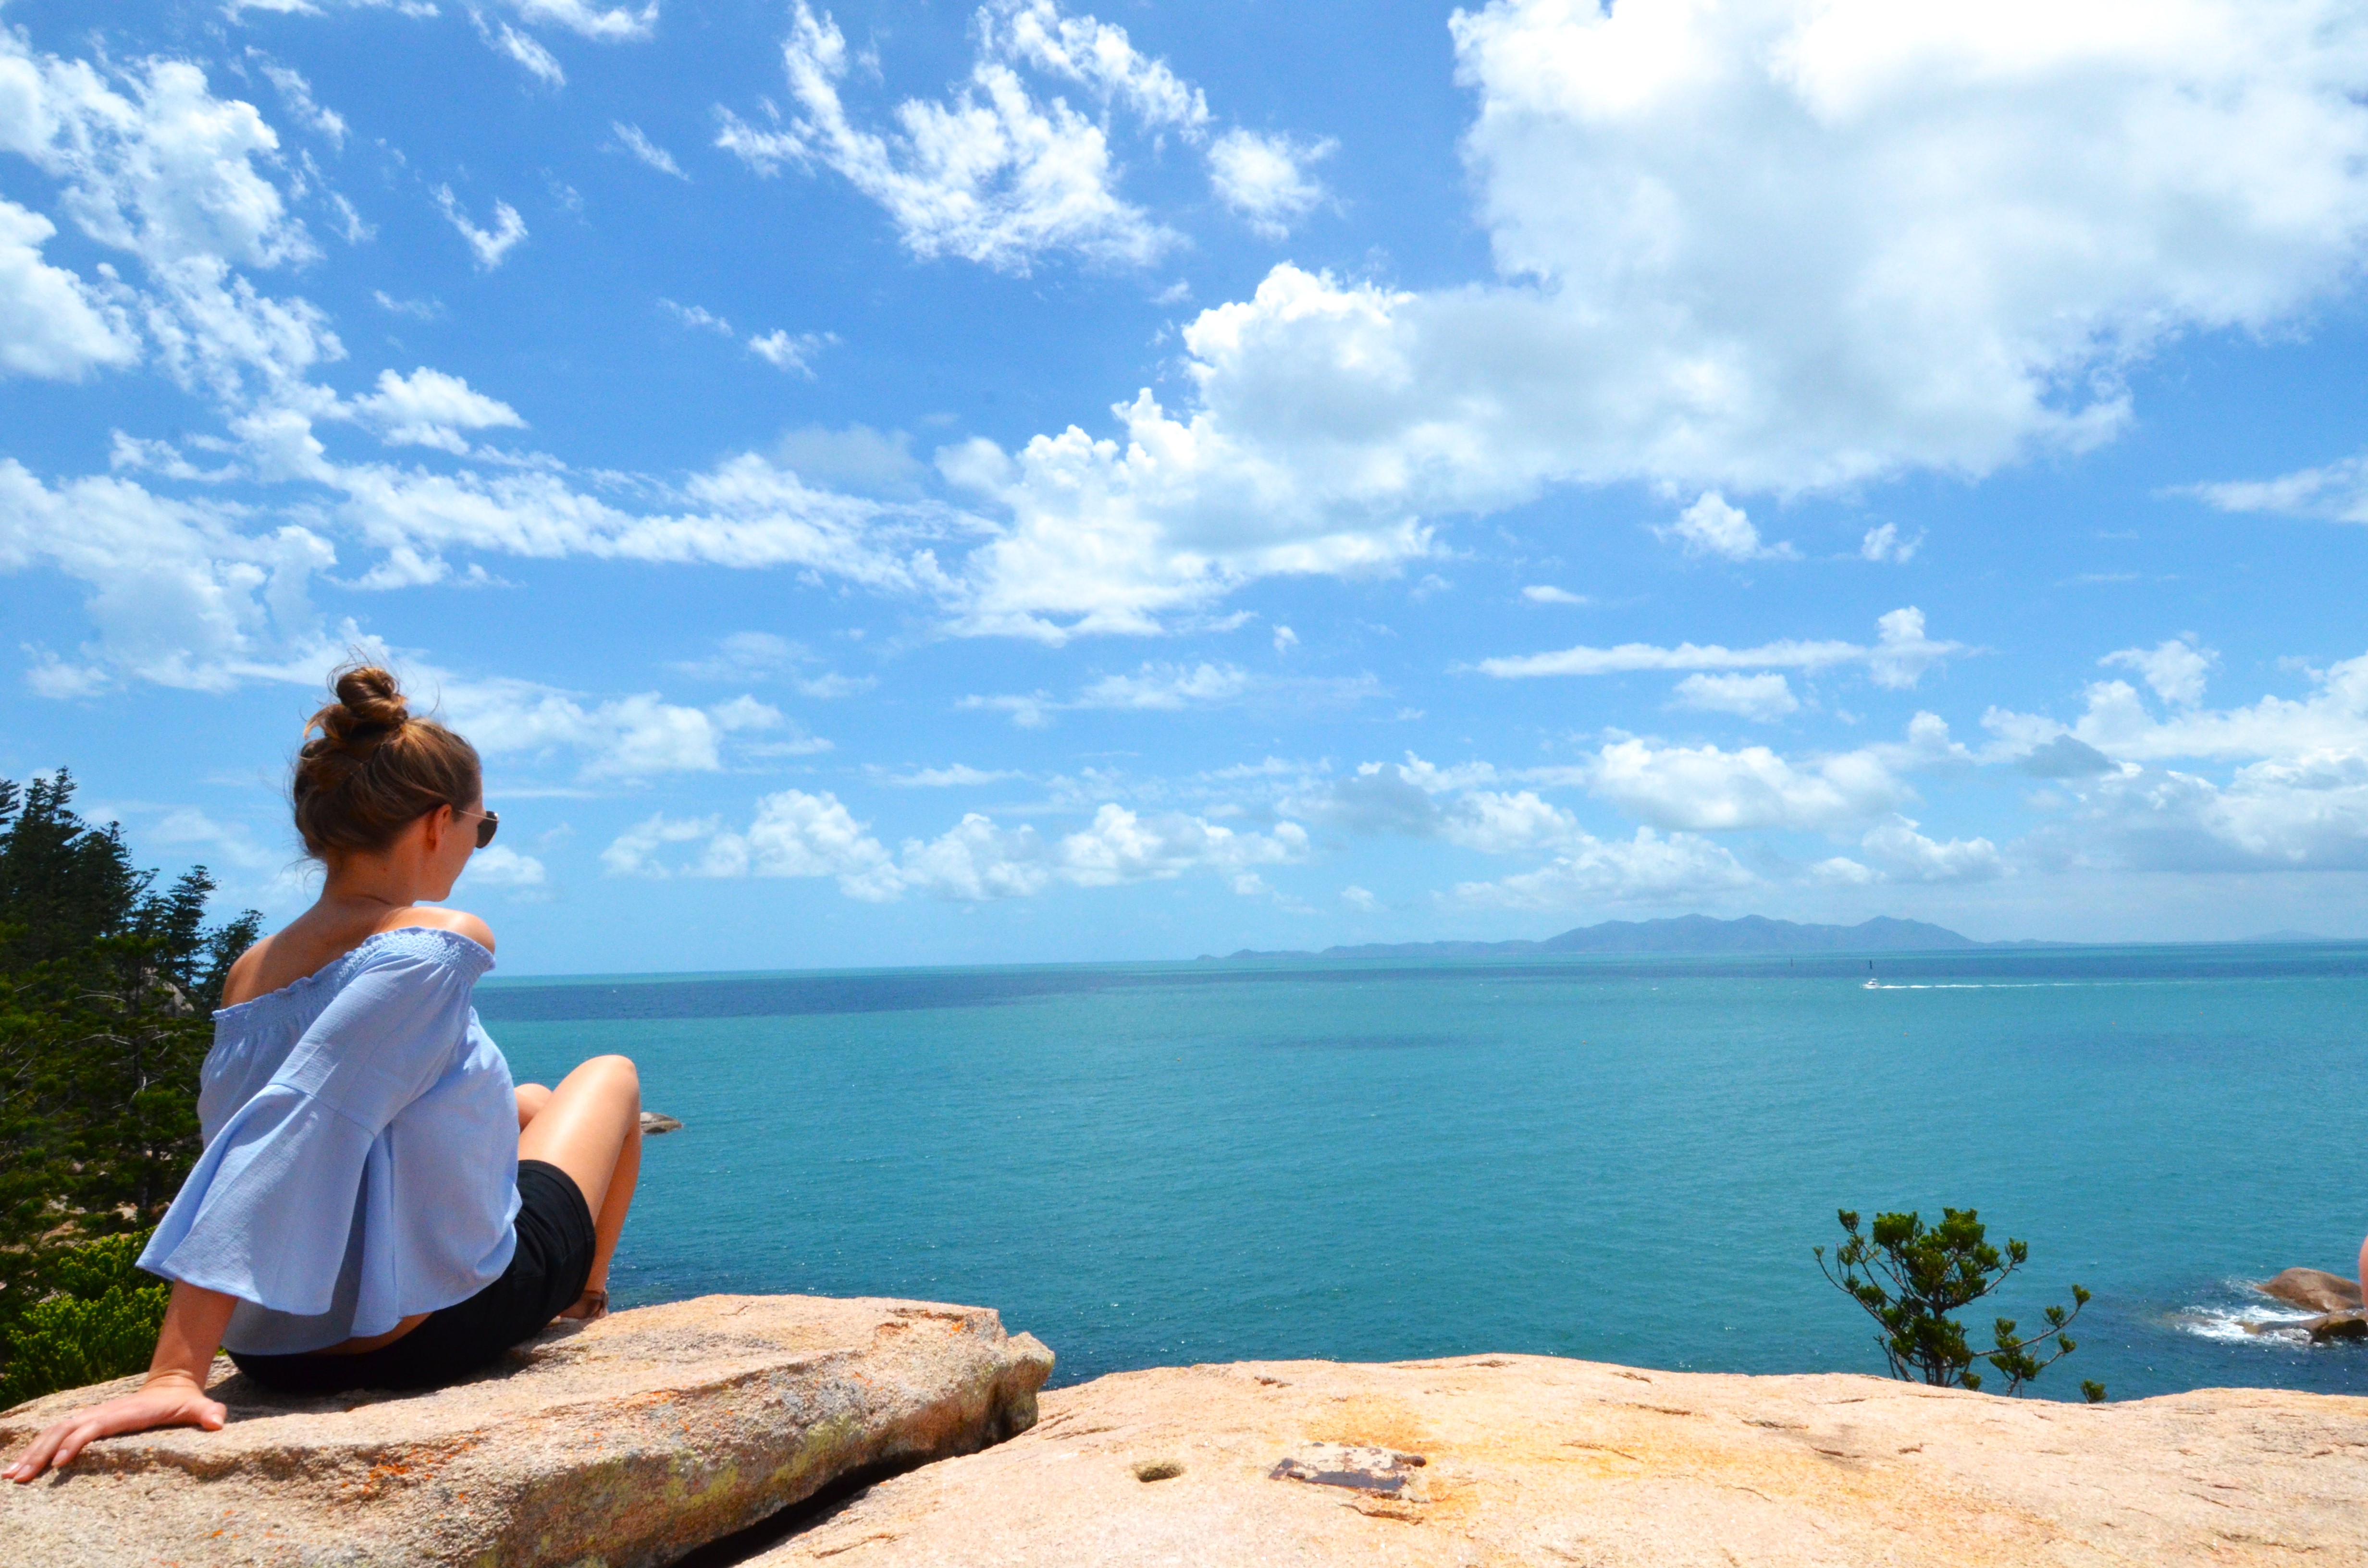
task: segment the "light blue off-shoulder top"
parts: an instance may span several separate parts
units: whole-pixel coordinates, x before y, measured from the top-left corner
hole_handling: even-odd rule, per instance
[[[202,1067],[199,1109],[204,1151],[138,1262],[142,1270],[239,1298],[222,1343],[238,1353],[290,1355],[388,1331],[402,1319],[463,1301],[505,1271],[516,1245],[518,1131],[514,1086],[507,1062],[480,1024],[471,1002],[474,983],[495,962],[484,946],[450,930],[407,927],[379,933],[306,980],[214,1014],[216,1040]]]

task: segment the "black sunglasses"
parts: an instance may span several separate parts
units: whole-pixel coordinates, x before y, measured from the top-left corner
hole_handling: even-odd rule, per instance
[[[480,813],[475,836],[475,848],[482,849],[486,847],[494,841],[499,824],[498,812],[486,811]]]

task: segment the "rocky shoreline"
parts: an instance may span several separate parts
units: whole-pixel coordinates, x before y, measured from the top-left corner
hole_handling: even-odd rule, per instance
[[[556,1329],[484,1378],[427,1394],[293,1401],[262,1395],[219,1361],[215,1392],[233,1412],[222,1433],[160,1432],[101,1442],[70,1471],[0,1493],[7,1561],[51,1565],[460,1564],[642,1568],[674,1562],[893,1568],[921,1564],[1588,1563],[1603,1568],[1717,1565],[2302,1563],[2368,1561],[2368,1399],[2237,1388],[2090,1406],[1948,1391],[1855,1375],[1770,1377],[1662,1372],[1523,1355],[1388,1364],[1248,1363],[1125,1372],[1039,1396],[1053,1357],[985,1309],[878,1300],[709,1296]],[[53,1395],[0,1415],[2,1448],[120,1384]]]
[[[2316,1343],[2368,1338],[2368,1312],[2364,1312],[2360,1282],[2324,1271],[2298,1267],[2286,1270],[2256,1287],[2263,1295],[2317,1315],[2297,1323],[2248,1324],[2248,1329],[2256,1334],[2301,1331]]]

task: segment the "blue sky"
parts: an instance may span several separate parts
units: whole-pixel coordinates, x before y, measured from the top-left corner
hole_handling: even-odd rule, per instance
[[[234,896],[285,916],[309,896],[279,790],[323,672],[352,651],[387,659],[484,751],[504,835],[458,895],[493,919],[513,973],[1144,958],[1347,941],[1544,935],[1587,921],[1686,913],[1935,919],[1981,937],[2192,940],[2284,927],[2368,934],[2368,433],[2360,421],[2368,214],[2368,11],[2327,0],[1887,6],[1851,0],[1485,6],[604,4],[577,0],[4,3],[0,65],[0,772],[69,767],[150,864],[209,864]]]

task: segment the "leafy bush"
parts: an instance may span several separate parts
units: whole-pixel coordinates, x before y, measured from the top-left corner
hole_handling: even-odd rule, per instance
[[[169,1300],[170,1286],[139,1271],[134,1263],[148,1236],[143,1233],[108,1237],[51,1253],[43,1282],[52,1292],[19,1313],[6,1333],[6,1371],[0,1378],[0,1409],[62,1389],[76,1387],[144,1371],[151,1362]]]
[[[1813,1248],[1822,1272],[1876,1321],[1882,1331],[1876,1337],[1895,1378],[1979,1390],[1984,1376],[1971,1369],[1980,1359],[2005,1377],[2009,1396],[2078,1347],[2066,1330],[2092,1297],[2074,1283],[2072,1309],[2052,1305],[2044,1310],[2047,1326],[2042,1333],[2021,1336],[2016,1321],[2000,1316],[1994,1321],[1995,1349],[1975,1353],[1969,1346],[1962,1324],[1948,1315],[1994,1293],[2028,1261],[2028,1244],[2010,1238],[2003,1254],[1987,1241],[1976,1210],[1946,1209],[1941,1225],[1927,1229],[1917,1212],[1877,1214],[1871,1233],[1862,1235],[1857,1211],[1838,1211],[1846,1238],[1828,1267],[1824,1246]],[[2080,1391],[2090,1403],[2105,1399],[2103,1384],[2083,1380]]]

